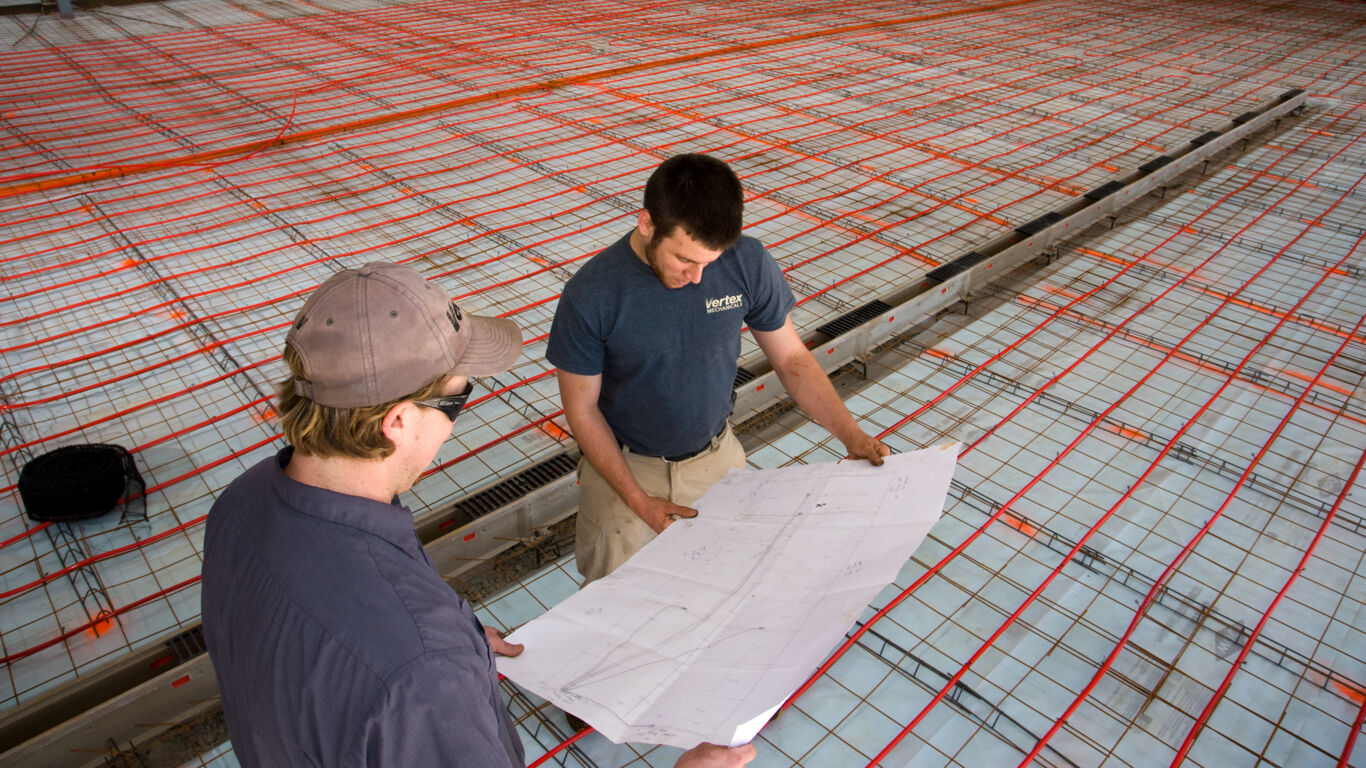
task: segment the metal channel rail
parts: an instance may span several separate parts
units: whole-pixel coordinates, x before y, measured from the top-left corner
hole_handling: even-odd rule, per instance
[[[1279,127],[1283,119],[1303,112],[1307,94],[1295,88],[1196,137],[1179,149],[1150,159],[1130,172],[1083,194],[1072,202],[1026,223],[805,335],[818,361],[827,374],[876,351],[882,344],[921,325],[959,302],[970,302],[982,288],[1029,261],[1050,255],[1097,223],[1114,220],[1120,211],[1147,195],[1179,185],[1178,179],[1220,154],[1248,146],[1253,136]],[[110,765],[107,755],[124,745],[136,745],[218,706],[217,683],[197,625],[127,655],[44,696],[0,716],[0,765]],[[465,497],[452,506],[417,516],[416,531],[436,569],[448,578],[459,576],[576,512],[576,450],[571,449]],[[787,398],[775,372],[760,357],[740,361],[733,420],[741,423]]]

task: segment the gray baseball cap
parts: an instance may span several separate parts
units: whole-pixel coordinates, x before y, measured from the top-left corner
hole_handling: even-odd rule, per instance
[[[473,376],[489,375],[509,369],[521,351],[521,328],[508,319],[464,314],[442,289],[408,266],[376,261],[357,269],[343,270],[324,282],[308,297],[287,335],[285,345],[293,348],[302,364],[302,376],[295,379],[296,393],[326,407],[351,408],[380,405],[414,393],[444,375]]]

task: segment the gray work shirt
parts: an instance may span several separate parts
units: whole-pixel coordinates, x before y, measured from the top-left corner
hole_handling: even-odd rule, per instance
[[[458,766],[500,768],[524,766],[524,752],[499,693],[493,657],[482,627],[470,608],[436,573],[415,535],[411,511],[396,502],[387,504],[300,484],[284,474],[292,448],[249,469],[222,493],[208,515],[204,544],[202,604],[204,634],[219,683],[228,730],[237,759],[244,766]]]

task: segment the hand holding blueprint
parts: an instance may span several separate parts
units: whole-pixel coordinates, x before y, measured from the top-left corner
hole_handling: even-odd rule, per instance
[[[695,504],[699,517],[679,520],[611,575],[593,583],[507,638],[527,646],[522,656],[497,659],[498,670],[520,685],[585,720],[613,742],[632,741],[689,748],[703,741],[733,745],[749,742],[783,702],[820,665],[879,591],[892,581],[941,514],[959,447],[953,444],[888,457],[881,468],[859,461],[727,474]]]

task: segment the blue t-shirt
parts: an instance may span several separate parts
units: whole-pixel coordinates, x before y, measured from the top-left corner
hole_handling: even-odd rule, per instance
[[[636,453],[655,456],[679,455],[703,448],[722,428],[731,411],[742,327],[768,332],[781,328],[796,302],[783,273],[759,241],[745,236],[703,270],[700,283],[669,290],[630,247],[629,234],[588,261],[566,284],[553,321],[546,356],[550,363],[567,372],[584,376],[603,375],[599,408],[619,441]]]
[[[435,571],[415,535],[412,515],[406,508],[317,488],[294,481],[284,473],[292,448],[257,464],[227,487],[210,510],[206,526],[202,580],[203,631],[218,681],[229,734],[237,760],[243,767],[264,766],[465,766],[481,768],[523,768],[523,749],[500,695],[492,652],[477,617]]]

